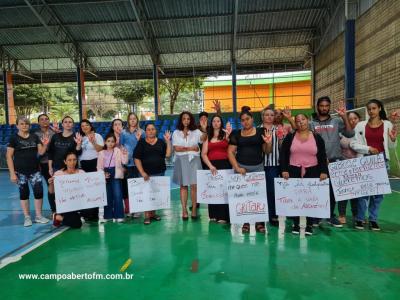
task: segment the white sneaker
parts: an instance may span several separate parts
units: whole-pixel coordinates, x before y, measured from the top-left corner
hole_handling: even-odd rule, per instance
[[[32,226],[32,221],[30,216],[25,216],[24,223],[24,227],[27,227]]]
[[[35,223],[45,224],[49,222],[50,220],[42,216],[36,216],[35,219]]]
[[[122,223],[126,220],[122,218],[118,218],[114,220],[116,221],[114,222],[121,223]]]

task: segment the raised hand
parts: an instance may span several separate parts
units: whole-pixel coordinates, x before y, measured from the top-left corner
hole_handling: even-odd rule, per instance
[[[213,100],[213,108],[217,113],[221,111],[221,104],[219,100]]]
[[[233,130],[230,122],[228,122],[226,123],[226,127],[225,129],[221,129],[225,132],[226,136],[225,135],[226,139],[228,139]]]
[[[389,132],[389,136],[393,143],[394,141],[395,143],[397,136],[398,132],[396,126],[393,126],[392,130],[390,131]]]
[[[46,146],[49,144],[50,140],[50,138],[48,134],[44,134],[41,139],[40,139],[43,145]]]
[[[121,152],[124,156],[127,156],[129,153],[127,149],[125,147],[121,146],[120,148]]]
[[[165,132],[163,136],[165,141],[167,142],[171,140],[171,134],[169,130],[165,131]]]
[[[97,143],[96,142],[95,132],[94,134],[93,132],[87,135],[89,141],[93,144]]]
[[[389,120],[394,123],[398,121],[400,121],[400,110],[394,110],[396,111],[392,111],[389,117]]]
[[[264,135],[263,133],[262,137],[265,143],[268,143],[266,144],[272,143],[272,130],[268,129],[265,129],[264,131]]]
[[[74,138],[74,142],[75,141],[77,145],[81,145],[82,143],[82,137],[80,133],[76,133]]]
[[[341,100],[340,102],[339,100],[339,105],[338,109],[335,109],[336,113],[341,117],[342,117],[342,118],[346,116],[347,111],[343,100]]]
[[[276,135],[280,140],[284,138],[287,133],[286,131],[285,133],[285,129],[284,126],[280,125],[279,124],[276,131]]]
[[[141,130],[137,130],[135,134],[135,136],[137,140],[138,141],[139,141],[142,135],[142,134]]]
[[[292,116],[291,110],[289,106],[286,106],[284,110],[283,109],[282,114],[286,119],[290,119]]]
[[[57,121],[58,120],[54,120],[52,126],[49,127],[56,133],[60,133],[61,131],[59,127],[59,125]]]

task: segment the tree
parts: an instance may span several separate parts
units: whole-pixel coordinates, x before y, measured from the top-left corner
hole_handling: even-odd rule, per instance
[[[117,99],[121,99],[130,106],[132,111],[136,111],[136,106],[142,102],[144,98],[151,95],[153,91],[151,81],[147,80],[137,80],[133,81],[118,81],[113,84],[113,96]]]
[[[47,86],[43,85],[33,84],[22,84],[14,86],[14,102],[16,114],[25,116],[29,118],[33,112],[41,110],[42,107],[47,107],[49,103],[51,98],[51,94],[50,90]]]
[[[204,78],[200,77],[193,78],[167,78],[160,80],[160,91],[163,93],[168,93],[169,97],[169,102],[170,114],[174,114],[174,108],[178,97],[181,92],[192,92],[197,90],[201,88]]]

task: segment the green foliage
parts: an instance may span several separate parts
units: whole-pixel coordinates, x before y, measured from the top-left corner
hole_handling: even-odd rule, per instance
[[[132,107],[134,107],[141,103],[145,97],[151,96],[153,92],[152,85],[152,81],[148,80],[136,80],[134,81],[118,81],[113,83],[112,86],[113,90],[112,95],[117,99],[123,100],[124,102],[128,104]]]

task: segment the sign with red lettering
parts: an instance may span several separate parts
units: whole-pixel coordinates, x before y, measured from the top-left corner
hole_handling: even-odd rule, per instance
[[[232,168],[227,170],[218,170],[216,175],[212,175],[211,171],[207,170],[197,170],[197,203],[214,204],[228,204],[227,183],[227,179],[229,175],[233,174]]]
[[[391,189],[389,181],[388,174],[386,167],[386,162],[383,154],[379,154],[340,161],[329,164],[329,172],[336,201],[340,201],[345,200],[368,196],[387,194],[391,194]]]
[[[106,206],[107,204],[107,199],[105,179],[104,172],[91,172],[87,173],[82,173],[76,174],[55,176],[54,179],[56,206],[57,213],[63,213],[85,209]]]
[[[275,178],[275,198],[276,212],[278,216],[302,216],[320,218],[329,218],[330,216],[329,178],[321,182],[319,178],[290,178],[287,180],[280,178]]]
[[[248,173],[245,175],[235,174],[228,176],[227,190],[229,202],[230,220],[232,224],[237,224],[261,222],[268,222],[268,208],[266,192],[265,172],[254,172],[252,173]]]

